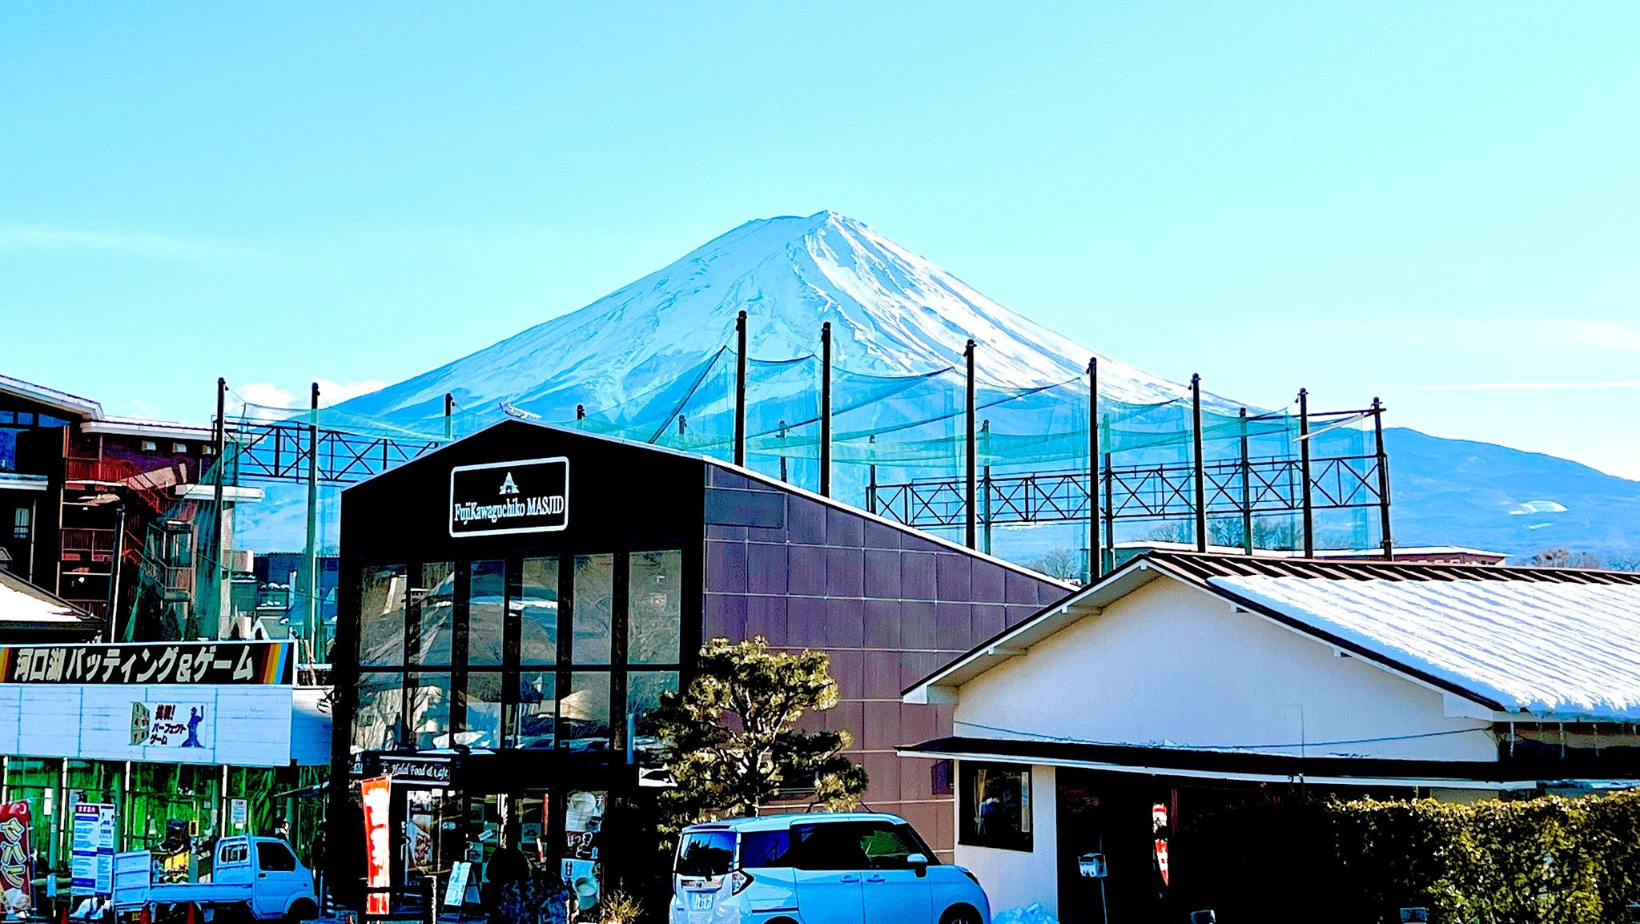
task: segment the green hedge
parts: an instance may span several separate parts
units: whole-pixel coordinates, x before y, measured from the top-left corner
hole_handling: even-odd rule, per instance
[[[1245,804],[1203,817],[1178,834],[1179,901],[1201,908],[1214,907],[1224,924],[1259,921],[1396,922],[1401,907],[1428,907],[1431,922],[1450,924],[1624,924],[1630,902],[1640,902],[1640,791],[1573,799],[1552,796],[1523,801],[1490,801],[1456,805],[1433,800],[1325,802],[1294,796]]]

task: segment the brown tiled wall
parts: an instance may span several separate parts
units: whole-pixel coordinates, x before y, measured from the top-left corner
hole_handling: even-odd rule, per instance
[[[855,737],[851,756],[866,767],[872,783],[864,801],[873,809],[903,815],[947,858],[954,843],[950,798],[931,795],[930,762],[897,758],[895,747],[952,733],[950,707],[902,705],[900,691],[944,664],[1068,593],[1062,586],[876,521],[866,515],[798,495],[788,496],[785,528],[707,527],[704,635],[742,638],[762,634],[776,647],[827,650],[842,691],[842,702],[821,719],[827,727],[846,729]],[[714,487],[770,489],[740,474],[709,465],[709,477]]]

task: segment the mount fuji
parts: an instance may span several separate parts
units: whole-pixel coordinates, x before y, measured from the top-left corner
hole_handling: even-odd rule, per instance
[[[409,421],[442,417],[447,391],[463,410],[485,421],[523,412],[550,422],[574,420],[577,403],[594,411],[641,399],[699,370],[734,339],[735,316],[744,309],[749,316],[749,356],[774,360],[815,354],[822,322],[832,322],[836,367],[857,373],[912,374],[962,366],[965,341],[977,340],[979,377],[995,386],[1024,389],[1083,377],[1089,356],[1099,355],[1101,395],[1132,403],[1157,403],[1187,397],[1189,388],[1090,350],[1001,306],[944,269],[880,236],[858,221],[830,212],[751,221],[586,307],[542,323],[454,362],[339,405],[344,412]],[[1617,564],[1640,561],[1640,485],[1563,459],[1394,428],[1387,431],[1398,545],[1469,545],[1507,553],[1519,560],[1551,546],[1594,552]],[[301,548],[301,517],[270,491],[269,504],[245,512],[250,544],[263,549]],[[1204,395],[1209,408],[1233,414],[1240,403]]]
[[[962,365],[965,342],[972,337],[979,345],[979,377],[991,385],[1025,389],[1082,377],[1094,352],[1007,309],[935,264],[892,243],[856,220],[828,211],[806,217],[784,217],[748,222],[654,272],[579,310],[545,322],[457,361],[341,405],[343,410],[369,415],[424,419],[441,415],[447,391],[464,410],[498,414],[502,403],[552,421],[573,419],[576,404],[592,409],[614,406],[681,378],[733,339],[738,311],[748,312],[748,355],[761,359],[784,359],[817,353],[822,322],[833,324],[835,365],[856,373],[913,374]],[[1100,355],[1101,395],[1133,403],[1158,403],[1188,396],[1189,388]]]

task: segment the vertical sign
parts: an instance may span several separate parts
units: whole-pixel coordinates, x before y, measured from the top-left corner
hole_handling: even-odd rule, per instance
[[[0,804],[0,892],[18,889],[31,896],[33,879],[30,807],[26,800]]]
[[[390,884],[391,847],[389,829],[390,781],[384,777],[362,780],[361,785],[361,799],[363,807],[366,840],[367,868],[367,887],[386,889]],[[366,914],[388,914],[390,909],[389,894],[385,892],[367,892]]]
[[[230,804],[230,821],[236,830],[244,830],[248,824],[248,799],[231,799]]]
[[[95,892],[100,818],[100,804],[80,802],[73,805],[72,820],[73,828],[71,854],[71,891],[76,894],[89,894]]]
[[[71,853],[71,891],[76,894],[110,894],[114,843],[114,806],[110,804],[77,802],[73,808],[73,831]]]
[[[116,816],[115,806],[102,803],[99,807],[97,856],[95,892],[103,896],[112,896],[113,860],[117,845]]]

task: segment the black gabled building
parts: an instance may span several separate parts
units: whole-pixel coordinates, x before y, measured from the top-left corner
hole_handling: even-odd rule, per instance
[[[639,792],[639,768],[653,744],[642,718],[664,692],[688,681],[694,656],[706,638],[763,635],[775,646],[829,651],[844,701],[823,720],[849,730],[873,782],[865,800],[873,809],[903,813],[942,851],[954,844],[948,793],[938,792],[931,763],[895,757],[895,747],[951,733],[949,707],[902,704],[899,691],[947,661],[1069,592],[1062,583],[717,460],[551,426],[509,420],[343,492],[333,791],[338,818],[349,777],[394,776],[394,811],[415,842],[394,881],[406,883],[481,845],[517,840],[547,859],[565,850],[572,878],[593,880],[590,830],[614,804]]]

